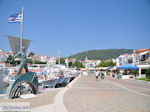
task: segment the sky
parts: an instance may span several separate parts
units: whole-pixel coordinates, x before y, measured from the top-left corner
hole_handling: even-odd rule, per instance
[[[21,11],[21,7],[24,7],[24,38],[28,39],[33,40],[30,45],[28,52],[32,51],[38,54],[45,55],[54,56],[58,56],[58,50],[61,56],[66,57],[71,55],[77,53],[89,50],[98,49],[121,49],[119,48],[133,49],[150,48],[150,0],[0,0],[0,49],[7,51],[11,50],[9,42],[5,35],[10,35],[18,37],[20,36],[20,23],[8,23],[8,17]]]

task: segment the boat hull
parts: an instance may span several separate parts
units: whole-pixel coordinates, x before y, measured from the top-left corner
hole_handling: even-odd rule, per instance
[[[63,83],[65,78],[61,76],[61,78],[60,76],[57,82],[58,86],[59,85]]]
[[[44,88],[48,87],[52,88],[56,88],[55,87],[57,83],[58,79],[50,79],[52,80],[48,80],[42,81],[42,87]]]

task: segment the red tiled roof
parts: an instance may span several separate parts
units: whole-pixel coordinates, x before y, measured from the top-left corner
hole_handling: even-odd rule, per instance
[[[68,61],[75,61],[77,59],[68,59]]]
[[[1,63],[6,63],[4,62],[0,62]]]
[[[150,51],[150,49],[139,49],[134,51],[136,52],[134,53],[138,53],[146,51]]]

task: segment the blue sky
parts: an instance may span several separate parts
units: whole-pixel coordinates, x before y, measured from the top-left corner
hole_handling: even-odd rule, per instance
[[[25,9],[24,34],[25,38],[33,40],[33,41],[30,45],[29,51],[32,51],[36,53],[45,55],[54,56],[58,56],[58,50],[62,51],[61,52],[61,56],[68,56],[72,54],[88,50],[95,49],[110,49],[117,48],[115,49],[124,48],[131,49],[150,48],[150,0],[0,0],[0,49],[8,51],[10,50],[10,46],[8,40],[4,35],[9,34],[7,35],[19,36],[19,31],[20,27],[19,23],[8,23],[7,21],[9,16],[17,13],[21,11],[22,5]]]

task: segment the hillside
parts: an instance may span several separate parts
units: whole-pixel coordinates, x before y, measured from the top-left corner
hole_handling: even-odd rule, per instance
[[[102,60],[106,60],[115,58],[122,54],[128,53],[132,53],[134,51],[130,49],[107,49],[105,50],[91,50],[75,54],[70,56],[69,58],[74,58],[80,60],[84,60],[87,55],[88,59],[95,60],[100,60],[98,59]]]

